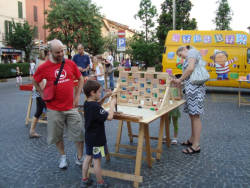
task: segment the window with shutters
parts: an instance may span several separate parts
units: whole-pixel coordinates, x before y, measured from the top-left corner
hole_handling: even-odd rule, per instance
[[[38,21],[37,8],[38,7],[34,6],[34,21],[37,22]]]
[[[23,13],[22,2],[20,1],[18,1],[18,18],[23,18]]]
[[[11,33],[12,33],[12,22],[7,20],[6,19],[4,23],[5,25],[5,37],[9,36],[7,35]]]

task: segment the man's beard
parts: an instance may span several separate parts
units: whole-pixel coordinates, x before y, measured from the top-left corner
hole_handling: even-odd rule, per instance
[[[59,63],[63,62],[62,61],[62,58],[61,57],[57,57],[52,54],[51,55],[50,57],[52,58],[50,58],[52,62]]]

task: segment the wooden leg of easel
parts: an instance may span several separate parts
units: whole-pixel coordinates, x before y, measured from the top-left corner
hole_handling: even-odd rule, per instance
[[[149,167],[152,168],[152,156],[150,144],[150,140],[149,129],[149,125],[144,125],[145,138],[146,150],[146,156],[147,162]]]
[[[119,120],[119,124],[118,129],[117,138],[116,142],[115,151],[117,154],[119,152],[119,148],[121,139],[122,132],[123,122],[122,120]]]
[[[165,118],[163,115],[160,120],[160,124],[158,137],[158,141],[157,150],[160,151],[162,150],[162,143],[164,130],[165,122]],[[156,157],[157,160],[160,160],[161,154],[162,153],[157,152]]]
[[[27,111],[25,123],[25,125],[28,125],[30,117],[30,115],[32,104],[32,92],[29,99],[29,101]]]
[[[144,124],[141,124],[140,122],[139,133],[138,138],[137,151],[136,156],[135,171],[135,175],[140,176],[141,165],[142,157],[143,148],[144,132]],[[139,185],[139,183],[138,182],[134,182],[133,186],[137,188]]]
[[[131,144],[133,141],[132,131],[131,124],[128,120],[127,122],[128,134],[130,142]]]
[[[170,130],[169,115],[167,114],[163,117],[165,117],[165,127],[166,141],[167,147],[170,147],[170,141],[171,143],[170,138]]]
[[[104,64],[104,71],[105,75],[104,73],[105,86],[105,89],[108,89],[107,78],[107,74],[105,72],[106,72],[106,68]]]

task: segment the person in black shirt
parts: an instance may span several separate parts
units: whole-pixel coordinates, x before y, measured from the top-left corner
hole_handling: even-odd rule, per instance
[[[106,142],[107,144],[106,138],[104,122],[107,120],[112,120],[114,112],[116,101],[115,97],[113,97],[110,103],[110,108],[108,112],[104,110],[101,106],[105,99],[111,96],[112,92],[108,92],[100,101],[102,87],[97,81],[93,80],[88,80],[85,84],[83,88],[87,99],[84,104],[85,131],[86,156],[83,163],[82,170],[82,175],[81,188],[91,185],[93,181],[87,176],[88,169],[92,159],[93,159],[96,178],[97,180],[97,187],[108,187],[108,184],[104,183],[101,172],[101,157],[105,157],[105,153],[107,150]]]

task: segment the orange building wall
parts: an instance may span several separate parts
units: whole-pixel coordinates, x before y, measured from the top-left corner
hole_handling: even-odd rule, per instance
[[[46,38],[48,35],[48,31],[43,28],[46,22],[46,16],[44,15],[44,11],[47,10],[50,3],[50,0],[26,0],[26,18],[29,24],[33,26],[37,26],[38,28],[38,37],[37,39],[41,40],[45,43],[46,42]],[[34,6],[38,7],[37,8],[37,21],[34,21]]]

